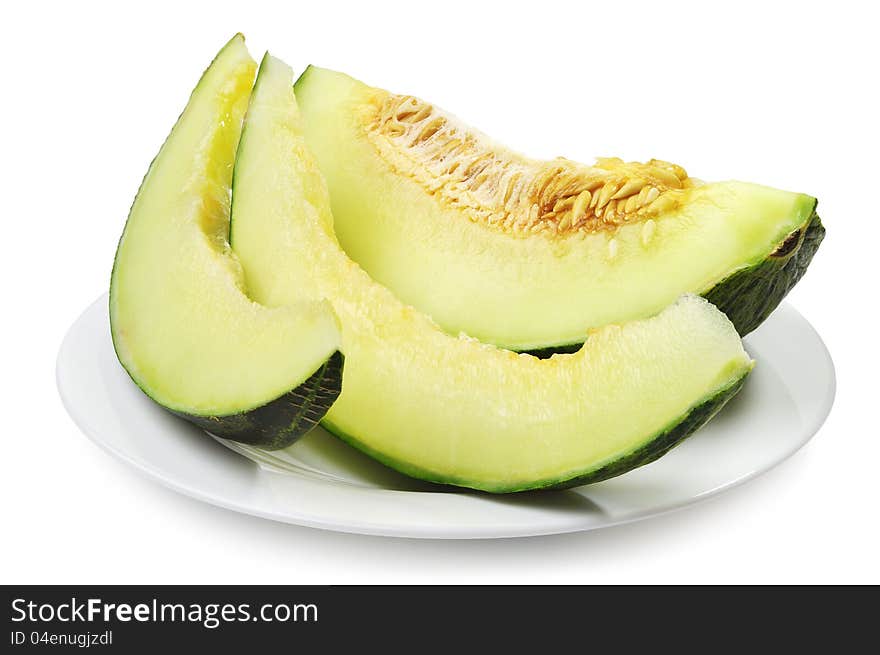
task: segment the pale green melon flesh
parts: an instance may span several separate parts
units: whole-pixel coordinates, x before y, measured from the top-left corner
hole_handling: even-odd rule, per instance
[[[753,366],[729,320],[709,303],[695,296],[685,297],[652,319],[605,327],[592,333],[581,351],[544,360],[479,343],[470,337],[451,337],[424,315],[399,301],[388,289],[376,283],[340,249],[334,237],[327,193],[317,165],[304,145],[301,122],[291,88],[291,71],[283,62],[267,57],[261,66],[236,163],[231,242],[245,269],[249,288],[259,302],[277,306],[299,299],[305,292],[330,299],[342,325],[345,362],[342,393],[325,418],[326,426],[363,450],[411,475],[493,491],[520,490],[563,482],[597,470],[651,443],[659,434],[683,421],[689,412],[733,388]]]
[[[647,229],[641,222],[585,235],[558,236],[509,234],[469,218],[431,194],[411,178],[394,170],[365,135],[364,115],[375,90],[346,75],[311,66],[296,83],[297,98],[303,115],[305,138],[328,182],[337,236],[345,251],[379,282],[390,288],[403,300],[430,315],[450,333],[464,332],[482,340],[519,351],[581,342],[589,328],[652,316],[684,293],[704,294],[734,273],[764,261],[791,233],[806,227],[816,204],[813,197],[740,182],[714,183],[694,188],[684,205],[658,215]],[[491,145],[503,157],[507,149]]]
[[[268,309],[247,297],[240,265],[227,244],[230,187],[233,161],[256,67],[239,35],[229,42],[202,77],[187,106],[149,170],[135,200],[118,247],[111,281],[110,308],[113,341],[121,363],[138,385],[159,404],[180,414],[215,417],[238,415],[281,397],[309,378],[338,349],[339,331],[329,306],[313,301]]]

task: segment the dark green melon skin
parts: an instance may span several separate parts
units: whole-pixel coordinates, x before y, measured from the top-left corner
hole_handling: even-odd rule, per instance
[[[216,436],[268,450],[277,450],[291,445],[315,426],[323,417],[340,394],[344,361],[343,355],[338,350],[316,371],[304,382],[291,391],[257,408],[238,414],[223,416],[208,416],[196,415],[170,410],[175,414]]]
[[[748,372],[737,380],[693,408],[664,430],[649,439],[639,448],[600,468],[567,478],[543,480],[524,484],[504,484],[488,485],[463,478],[444,475],[389,457],[367,446],[355,436],[345,432],[325,419],[321,426],[337,437],[381,463],[410,477],[438,484],[469,488],[495,494],[501,494],[527,491],[558,490],[599,482],[625,473],[655,461],[696,431],[717,414],[728,401],[739,392],[748,376]]]
[[[805,273],[825,235],[825,229],[814,209],[809,221],[800,229],[790,234],[768,258],[758,264],[736,272],[705,293],[704,297],[727,315],[742,337],[758,327],[774,310]]]

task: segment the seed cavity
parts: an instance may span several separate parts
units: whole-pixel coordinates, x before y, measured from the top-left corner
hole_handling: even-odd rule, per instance
[[[624,161],[618,158],[599,158],[592,167],[561,158],[549,161],[531,160],[497,145],[444,112],[414,97],[397,95],[375,89],[364,108],[363,125],[366,135],[379,154],[396,172],[409,176],[440,201],[459,210],[470,219],[516,234],[566,235],[576,231],[585,233],[616,229],[627,222],[643,222],[642,243],[649,243],[655,229],[652,218],[678,204],[684,191],[695,185],[684,169],[676,164],[654,159],[644,163]],[[609,257],[614,258],[618,244],[613,239],[609,244]]]

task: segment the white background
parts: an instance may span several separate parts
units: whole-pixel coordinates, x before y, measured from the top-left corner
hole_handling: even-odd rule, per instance
[[[219,2],[206,3],[14,4],[3,8],[0,197],[4,307],[2,314],[2,414],[0,583],[32,583],[689,582],[880,582],[878,515],[880,468],[877,301],[880,195],[877,18],[868,14],[870,3],[698,3],[652,2],[556,3],[400,2],[377,4]],[[268,47],[299,71],[309,62],[346,71],[372,84],[424,96],[519,150],[538,156],[563,155],[586,162],[599,155],[673,160],[703,179],[740,178],[817,195],[828,235],[807,275],[788,299],[818,328],[836,361],[839,393],[831,416],[814,440],[798,455],[754,482],[694,508],[646,522],[585,534],[491,542],[422,542],[336,534],[262,521],[198,503],[144,479],[91,444],[66,416],[55,389],[54,362],[64,332],[85,306],[106,290],[115,245],[138,184],[205,66],[234,31],[243,31],[255,57]]]

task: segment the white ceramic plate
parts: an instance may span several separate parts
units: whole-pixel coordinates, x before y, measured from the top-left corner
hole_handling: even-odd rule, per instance
[[[159,409],[133,384],[116,359],[110,339],[106,295],[90,306],[69,330],[58,356],[57,379],[62,401],[78,426],[101,447],[168,487],[211,504],[270,519],[331,530],[380,535],[433,538],[483,538],[540,535],[594,529],[650,517],[693,504],[759,475],[793,454],[814,435],[831,409],[835,387],[833,363],[819,336],[798,312],[784,303],[761,328],[746,338],[746,349],[759,362],[744,389],[706,427],[658,461],[612,480],[564,491],[536,492],[497,496],[448,488],[412,480],[380,465],[318,428],[289,449],[269,453],[213,439],[188,423]]]

